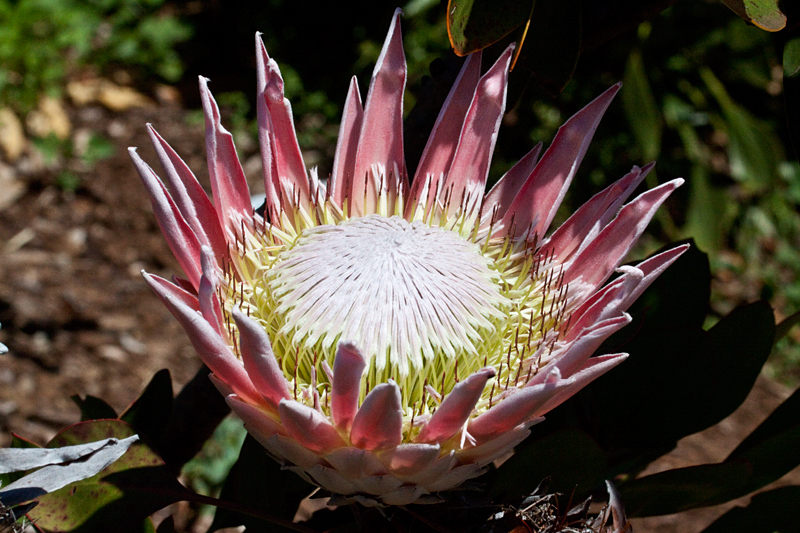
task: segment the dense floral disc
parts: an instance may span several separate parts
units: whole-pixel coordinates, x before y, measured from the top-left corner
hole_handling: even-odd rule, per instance
[[[146,279],[184,327],[218,387],[251,434],[284,466],[337,495],[335,501],[394,505],[438,500],[437,494],[480,474],[488,463],[508,454],[542,416],[624,359],[626,354],[592,355],[607,337],[631,321],[625,310],[686,248],[677,247],[633,266],[619,267],[661,204],[683,180],[673,180],[628,200],[653,166],[638,167],[596,195],[552,233],[550,225],[601,118],[620,86],[612,87],[567,121],[543,155],[538,145],[485,193],[489,165],[504,109],[511,48],[481,77],[480,54],[472,54],[465,62],[434,127],[413,181],[406,174],[402,140],[403,96],[406,72],[397,12],[394,18],[363,105],[355,78],[347,95],[331,177],[324,183],[304,164],[279,70],[257,36],[259,133],[266,195],[264,215],[255,214],[230,133],[222,126],[218,109],[204,78],[199,81],[206,119],[207,152],[214,202],[210,201],[187,166],[153,128],[148,129],[167,177],[164,184],[131,148],[132,158],[151,196],[156,217],[187,278],[173,283],[146,273]]]

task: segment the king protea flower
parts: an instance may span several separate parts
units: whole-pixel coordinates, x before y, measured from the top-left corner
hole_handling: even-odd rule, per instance
[[[504,109],[511,47],[480,77],[480,53],[469,56],[439,115],[411,184],[404,163],[402,127],[406,68],[397,11],[372,77],[365,106],[354,77],[346,101],[331,175],[326,184],[304,165],[278,66],[256,36],[258,120],[266,197],[263,214],[254,212],[245,179],[230,133],[221,125],[219,110],[202,77],[200,87],[206,120],[207,153],[214,205],[187,166],[151,126],[149,131],[167,177],[166,186],[132,148],[130,153],[149,193],[160,226],[188,279],[173,282],[145,273],[148,282],[181,324],[233,410],[273,457],[308,480],[350,501],[398,505],[437,499],[436,495],[482,473],[486,465],[511,451],[542,416],[627,357],[623,353],[591,357],[603,340],[632,320],[624,311],[686,248],[678,247],[633,266],[618,267],[657,209],[682,180],[673,180],[622,205],[653,166],[638,167],[594,197],[550,235],[547,231],[604,112],[620,86],[610,88],[564,124],[541,159],[539,144],[484,194],[488,169]],[[616,269],[621,275],[603,286]]]

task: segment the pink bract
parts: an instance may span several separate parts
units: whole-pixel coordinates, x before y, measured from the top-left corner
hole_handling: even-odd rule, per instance
[[[243,171],[205,79],[200,80],[213,204],[183,161],[151,127],[149,131],[167,177],[164,183],[131,148],[132,159],[151,197],[156,218],[187,279],[173,283],[147,273],[144,277],[184,328],[234,412],[274,458],[309,481],[334,493],[338,502],[393,505],[438,501],[438,494],[482,473],[486,465],[512,451],[541,417],[627,357],[625,353],[591,356],[604,340],[631,321],[626,309],[687,247],[678,247],[631,266],[619,266],[660,206],[682,180],[672,180],[625,203],[653,166],[639,167],[594,196],[553,233],[548,230],[598,124],[620,85],[610,88],[565,123],[541,158],[539,144],[485,193],[488,170],[504,109],[511,48],[481,77],[479,53],[468,58],[439,115],[413,180],[409,181],[404,160],[402,126],[406,68],[397,11],[378,60],[364,106],[354,77],[347,95],[331,177],[325,183],[305,167],[279,70],[257,35],[257,109],[266,198],[263,214],[254,212]]]

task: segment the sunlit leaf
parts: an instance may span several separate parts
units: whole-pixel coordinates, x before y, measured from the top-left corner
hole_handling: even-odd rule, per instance
[[[722,2],[742,18],[764,30],[774,32],[783,29],[786,25],[786,16],[780,11],[779,4],[779,0],[722,0]]]
[[[784,48],[783,57],[783,69],[785,77],[793,77],[800,74],[800,38],[796,38],[787,42]]]
[[[449,0],[447,10],[447,27],[451,45],[457,55],[463,56],[482,49],[498,41],[525,23],[530,15],[533,4],[533,0]]]
[[[167,471],[162,460],[146,445],[140,442],[130,447],[126,454],[99,474],[38,498],[40,503],[29,515],[37,521],[37,526],[46,531],[57,532],[82,532],[113,531],[122,533],[146,531],[145,518],[154,511],[180,498],[181,492],[187,492]],[[133,435],[133,429],[127,424],[118,420],[98,420],[78,423],[62,431],[48,443],[48,447],[58,447],[78,444],[108,438],[124,439]],[[110,476],[128,476],[128,486],[123,488],[108,481]],[[130,478],[136,478],[136,488],[131,488]]]
[[[121,457],[134,442],[138,440],[137,435],[122,439],[113,438],[95,442],[53,449],[42,448],[26,449],[0,449],[0,467],[5,472],[37,469],[32,472],[5,486],[0,489],[0,499],[4,505],[11,506],[32,500],[46,493],[56,491],[69,484],[83,480],[93,476]]]
[[[118,446],[121,441],[117,439],[109,439],[56,448],[0,448],[0,473],[29,470],[51,465],[67,464],[81,459],[85,459],[103,449],[111,447],[117,447],[117,451],[121,450],[124,452],[137,439],[133,438],[122,445]]]

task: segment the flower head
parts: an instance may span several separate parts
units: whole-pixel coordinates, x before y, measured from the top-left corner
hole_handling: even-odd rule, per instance
[[[173,283],[146,273],[146,279],[181,323],[227,401],[273,457],[312,482],[348,499],[368,504],[402,504],[436,499],[435,493],[458,486],[519,443],[542,416],[627,357],[625,353],[590,357],[604,339],[631,321],[625,310],[686,248],[676,248],[631,267],[618,267],[662,202],[682,181],[676,179],[624,203],[653,165],[637,168],[595,196],[553,233],[547,231],[599,121],[619,87],[615,85],[571,118],[539,160],[540,144],[507,173],[488,194],[484,194],[489,165],[504,108],[511,48],[481,77],[479,53],[468,57],[440,114],[410,185],[403,156],[402,105],[406,71],[397,11],[392,23],[363,106],[354,77],[346,101],[332,173],[326,184],[304,166],[279,70],[257,35],[259,131],[266,195],[263,215],[254,211],[231,135],[222,127],[217,106],[201,77],[209,169],[215,204],[211,203],[186,165],[151,127],[149,131],[166,174],[166,187],[131,148],[131,155],[150,194],[158,222],[188,279]],[[616,268],[621,275],[605,285]]]

